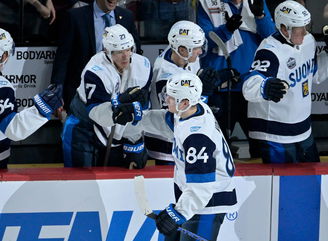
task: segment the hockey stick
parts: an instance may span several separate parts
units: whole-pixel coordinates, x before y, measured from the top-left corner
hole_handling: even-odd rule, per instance
[[[145,189],[144,181],[144,177],[142,175],[138,176],[135,176],[134,181],[136,198],[140,208],[143,213],[143,214],[152,219],[155,220],[157,216],[152,210],[148,202],[148,201]],[[192,232],[180,227],[177,230],[195,239],[195,240],[204,241],[209,241],[205,239]]]
[[[211,31],[210,30],[209,35],[210,39],[218,46],[218,52],[219,54],[219,49],[221,49],[225,58],[227,63],[227,67],[231,70],[232,66],[230,55],[225,44],[222,40],[215,32]],[[229,145],[231,144],[230,141],[231,143],[230,137],[231,139],[231,131],[232,133],[231,126],[231,90],[231,80],[228,80],[227,86],[228,90],[228,103],[227,130],[227,136]]]

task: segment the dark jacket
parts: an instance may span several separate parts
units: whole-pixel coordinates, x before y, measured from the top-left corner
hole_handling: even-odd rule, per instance
[[[70,102],[75,94],[77,88],[80,84],[81,73],[92,56],[96,54],[95,34],[93,12],[93,4],[78,8],[71,9],[67,12],[67,16],[60,26],[60,33],[57,51],[53,66],[51,82],[58,84],[63,84],[63,97],[65,105],[65,109],[68,110]],[[116,19],[116,23],[125,27],[134,37],[137,48],[137,52],[140,52],[140,42],[134,22],[133,16],[131,11],[117,6],[114,11]]]

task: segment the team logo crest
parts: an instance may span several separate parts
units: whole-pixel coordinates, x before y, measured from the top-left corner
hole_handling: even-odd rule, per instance
[[[302,87],[303,97],[305,97],[309,95],[309,90],[308,81],[306,81],[302,83]]]
[[[293,69],[296,65],[296,59],[292,57],[290,57],[287,62],[287,66],[289,69]]]

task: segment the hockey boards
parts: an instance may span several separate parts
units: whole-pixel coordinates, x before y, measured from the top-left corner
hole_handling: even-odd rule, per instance
[[[140,208],[143,214],[150,218],[155,220],[157,216],[152,210],[149,204],[146,193],[145,188],[144,182],[144,178],[141,174],[140,176],[135,176],[134,181],[136,198]],[[195,239],[195,240],[204,241],[209,241],[205,239],[192,232],[180,227],[179,226],[178,231],[179,231]]]

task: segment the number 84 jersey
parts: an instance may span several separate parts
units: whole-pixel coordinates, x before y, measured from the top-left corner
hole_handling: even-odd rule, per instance
[[[236,211],[237,200],[236,196],[235,185],[232,178],[235,172],[235,168],[229,148],[223,136],[209,107],[205,103],[198,104],[197,112],[192,116],[186,119],[175,119],[174,124],[174,140],[172,153],[176,164],[174,176],[175,182],[175,193],[177,201],[175,209],[188,219],[195,214],[205,214],[224,213]]]

